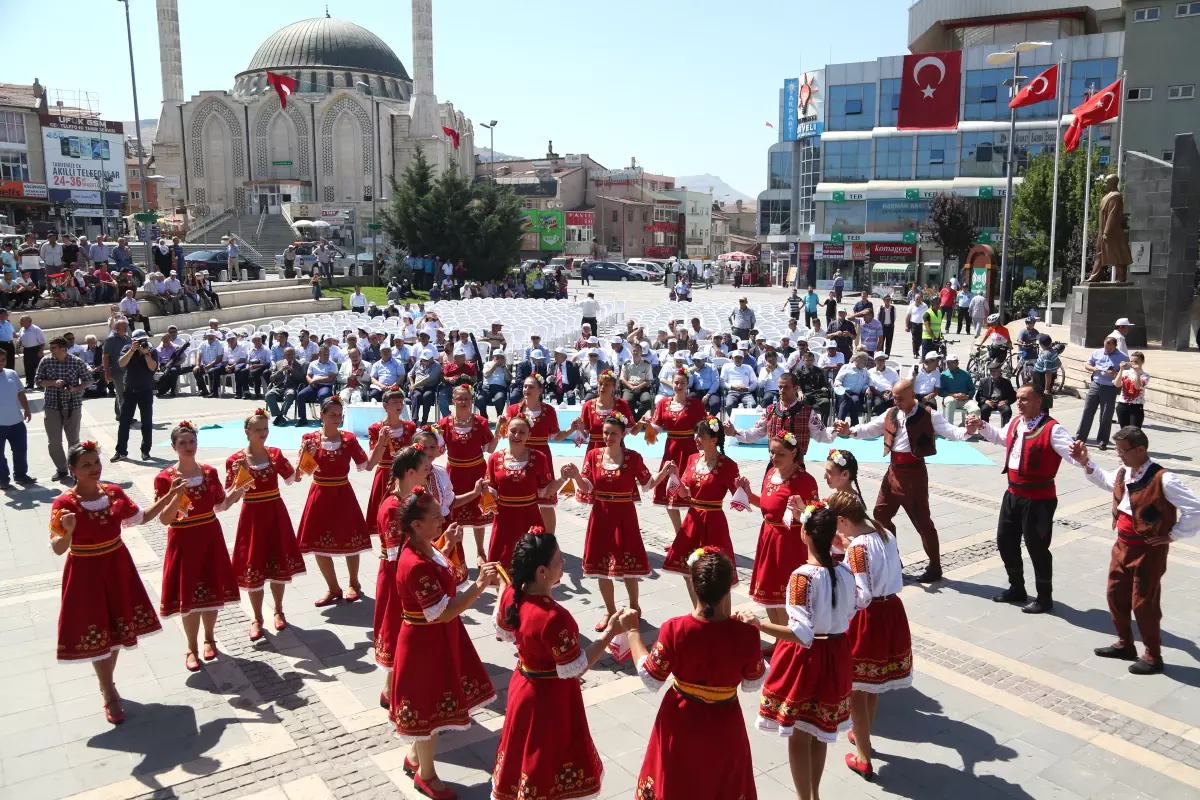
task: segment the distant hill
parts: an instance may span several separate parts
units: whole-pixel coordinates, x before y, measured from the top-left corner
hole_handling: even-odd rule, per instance
[[[486,148],[481,148],[476,146],[476,156],[478,160],[484,163],[490,163],[493,159],[493,154]],[[522,157],[505,154],[497,150],[494,154],[494,161],[499,162],[507,160],[522,159]]]
[[[674,179],[676,187],[687,187],[692,190],[699,191],[711,191],[715,201],[726,203],[734,203],[739,199],[747,203],[752,203],[754,198],[729,186],[718,176],[707,174],[700,175],[678,176]]]

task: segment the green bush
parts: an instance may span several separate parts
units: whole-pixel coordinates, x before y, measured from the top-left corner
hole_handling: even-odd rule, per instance
[[[1008,310],[1010,317],[1024,317],[1031,308],[1037,308],[1045,303],[1047,294],[1046,282],[1034,279],[1025,281],[1022,285],[1014,290]]]

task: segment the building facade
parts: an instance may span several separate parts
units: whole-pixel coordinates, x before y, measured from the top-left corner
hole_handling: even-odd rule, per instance
[[[1122,5],[1125,16],[1124,62],[1128,77],[1125,96],[1127,113],[1122,145],[1126,151],[1134,151],[1172,162],[1175,134],[1182,132],[1200,132],[1200,100],[1196,100],[1196,85],[1200,80],[1200,49],[1196,45],[1200,40],[1200,2],[1175,2],[1171,0],[1127,0]]]
[[[711,192],[700,192],[683,187],[661,193],[679,200],[679,210],[683,217],[683,239],[680,256],[689,259],[700,260],[710,258],[712,227],[712,204],[713,200]]]

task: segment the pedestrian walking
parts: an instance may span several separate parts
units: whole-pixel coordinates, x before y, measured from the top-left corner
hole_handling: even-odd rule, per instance
[[[20,378],[14,370],[8,367],[7,353],[0,349],[0,490],[10,489],[10,477],[14,477],[21,484],[36,482],[28,473],[27,444],[27,424],[32,418],[25,391]],[[14,471],[10,473],[8,461],[5,455],[5,445],[11,450]]]
[[[957,314],[956,333],[960,335],[964,332],[964,327],[970,334],[970,305],[972,298],[970,292],[964,287],[957,290],[955,301]]]
[[[114,463],[128,457],[128,441],[135,411],[139,414],[141,425],[141,455],[143,460],[149,460],[153,434],[153,408],[156,386],[156,374],[159,364],[156,350],[152,347],[145,331],[136,331],[129,345],[124,348],[119,359],[119,364],[124,372],[124,383],[117,438],[116,451],[111,459]]]
[[[834,279],[832,287],[836,302],[840,304],[842,300],[845,282],[840,270],[839,270]]]
[[[34,378],[37,368],[44,354],[44,349],[47,343],[45,336],[41,328],[34,324],[30,316],[25,315],[20,318],[20,329],[16,336],[16,340],[22,352],[26,386],[27,390],[32,391],[36,386]]]
[[[819,324],[818,315],[818,310],[820,303],[819,297],[813,285],[809,285],[808,290],[804,298],[805,318],[805,326],[812,329]]]
[[[1109,446],[1109,437],[1118,389],[1116,378],[1123,364],[1129,361],[1128,356],[1117,349],[1117,340],[1110,335],[1105,340],[1102,348],[1095,351],[1084,365],[1084,370],[1091,373],[1085,404],[1075,438],[1086,443],[1089,437],[1093,421],[1098,409],[1100,417],[1096,440],[1101,451],[1107,450]]]
[[[64,433],[69,448],[78,444],[83,393],[92,382],[90,371],[81,359],[68,353],[68,343],[64,337],[56,337],[49,341],[50,353],[39,362],[35,371],[35,382],[44,389],[43,406],[44,427],[47,433],[49,454],[56,468],[53,480],[61,480],[67,476],[68,461],[62,445]]]
[[[971,329],[973,338],[978,338],[983,328],[984,321],[988,315],[989,305],[982,293],[978,293],[970,298],[968,309],[971,322]]]
[[[120,363],[121,355],[132,342],[129,332],[128,322],[122,317],[118,317],[112,324],[110,331],[103,344],[102,360],[105,382],[113,386],[114,392],[114,417],[119,422],[121,415],[121,406],[124,393],[125,366]]]

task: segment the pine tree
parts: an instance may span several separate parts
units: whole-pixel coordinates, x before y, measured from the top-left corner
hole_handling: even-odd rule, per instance
[[[434,242],[426,238],[428,210],[428,199],[433,190],[434,180],[433,171],[421,148],[418,144],[412,161],[404,171],[399,182],[391,178],[392,198],[391,205],[382,211],[382,226],[396,247],[411,255],[422,256],[435,253]]]

